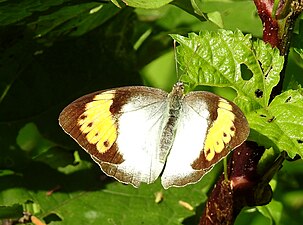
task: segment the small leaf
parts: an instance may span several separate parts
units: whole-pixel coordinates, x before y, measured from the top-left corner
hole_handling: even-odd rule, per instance
[[[303,158],[303,123],[302,125],[303,117],[303,96],[301,91],[297,90],[289,90],[274,98],[274,99],[268,107],[257,110],[250,113],[246,115],[250,125],[252,134],[256,139],[257,142],[260,143],[266,147],[274,146],[281,151],[286,150],[292,159],[297,153]]]
[[[20,129],[19,134],[17,137],[17,143],[21,149],[29,153],[33,156],[33,158],[45,152],[50,148],[55,146],[55,144],[44,138],[43,137],[39,132],[38,128],[37,127],[34,123],[29,123],[24,126],[24,127]]]
[[[111,0],[111,2],[119,8],[122,8],[125,4],[122,3],[122,0]],[[122,6],[122,4],[123,4],[123,5]]]
[[[270,224],[279,224],[282,214],[283,210],[283,206],[282,203],[277,201],[273,199],[270,203],[264,206],[261,206],[257,207],[257,208],[259,212],[270,220]]]
[[[149,9],[158,8],[167,4],[173,1],[171,0],[155,0],[151,1],[147,0],[123,0],[124,3],[128,6],[134,7],[141,8]]]
[[[208,19],[215,24],[220,28],[223,28],[223,22],[222,17],[220,12],[216,11],[212,12],[211,12],[207,14]]]

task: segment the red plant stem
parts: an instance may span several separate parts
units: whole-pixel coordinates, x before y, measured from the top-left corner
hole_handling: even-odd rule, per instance
[[[262,22],[263,26],[263,40],[268,43],[273,47],[277,47],[280,51],[280,55],[285,56],[284,65],[282,72],[280,74],[280,80],[276,87],[272,90],[271,99],[273,99],[277,95],[281,93],[283,87],[283,83],[285,74],[285,70],[287,62],[287,57],[289,52],[290,44],[292,33],[294,27],[295,21],[300,14],[303,10],[303,0],[280,0],[275,10],[274,5],[274,0],[253,0],[257,8],[259,16]]]
[[[268,43],[270,43],[272,47],[277,47],[280,45],[279,34],[278,32],[279,28],[277,21],[277,20],[272,17],[273,3],[275,3],[271,0],[254,0],[254,2],[257,8],[259,16],[262,22],[263,26],[263,40]]]
[[[280,51],[282,55],[287,56],[289,49],[289,45],[292,31],[294,27],[294,23],[297,18],[303,10],[303,4],[302,0],[280,0],[275,10],[274,4],[274,0],[254,0],[258,13],[263,25],[263,40],[268,43],[273,47],[277,47]]]
[[[224,175],[221,176],[217,182],[208,200],[201,218],[199,225],[210,225],[233,224],[237,216],[243,207],[247,206],[262,205],[267,204],[271,199],[271,190],[268,184],[261,186],[259,185],[261,177],[258,175],[257,168],[258,163],[264,151],[264,148],[258,147],[256,143],[247,141],[237,148],[234,151],[229,161],[228,172],[229,180],[225,180]]]

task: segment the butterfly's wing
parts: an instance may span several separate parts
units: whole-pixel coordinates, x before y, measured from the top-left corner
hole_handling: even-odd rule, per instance
[[[230,151],[244,142],[249,134],[249,127],[246,119],[240,109],[233,103],[209,92],[204,92],[192,92],[185,96],[183,102],[174,142],[171,150],[168,156],[166,165],[161,178],[163,187],[168,188],[172,186],[183,186],[190,183],[198,182],[203,176],[207,172],[219,161],[226,156]]]
[[[125,87],[123,88],[111,89],[87,95],[75,101],[66,107],[60,115],[59,122],[65,132],[78,142],[79,145],[88,152],[106,174],[113,177],[122,182],[131,184],[137,187],[141,182],[150,183],[155,181],[163,169],[164,163],[159,161],[159,141],[163,124],[163,115],[165,115],[167,93],[159,89],[144,87]]]

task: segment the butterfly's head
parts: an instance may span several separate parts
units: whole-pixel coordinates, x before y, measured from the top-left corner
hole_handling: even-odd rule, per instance
[[[181,96],[182,94],[183,96],[184,90],[184,86],[183,82],[179,81],[175,84],[174,84],[173,88],[171,92],[172,93],[176,93],[174,94],[180,95],[178,94],[179,92]]]
[[[173,87],[173,88],[170,94],[169,95],[171,99],[173,99],[172,103],[173,102],[175,101],[179,102],[184,96],[184,84],[181,82],[177,82]]]

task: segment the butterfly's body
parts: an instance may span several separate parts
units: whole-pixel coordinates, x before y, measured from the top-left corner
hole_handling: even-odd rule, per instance
[[[173,186],[182,186],[199,181],[206,172],[216,163],[223,158],[234,148],[239,145],[248,137],[249,129],[245,117],[236,105],[218,96],[208,92],[194,92],[184,95],[182,83],[178,82],[169,94],[161,90],[147,87],[124,87],[102,91],[87,95],[75,101],[65,108],[59,118],[61,127],[72,137],[88,152],[106,174],[124,183],[130,183],[137,187],[141,182],[152,183],[162,174],[162,185],[166,188]]]
[[[160,162],[164,164],[166,160],[168,154],[172,146],[174,140],[175,132],[175,131],[180,114],[182,107],[182,100],[184,96],[184,92],[183,85],[182,83],[177,83],[174,87],[172,92],[167,96],[166,112],[168,111],[167,121],[163,121],[165,125],[162,132],[161,133],[160,144],[159,148],[160,150]],[[163,120],[165,118],[164,114],[163,116]]]

